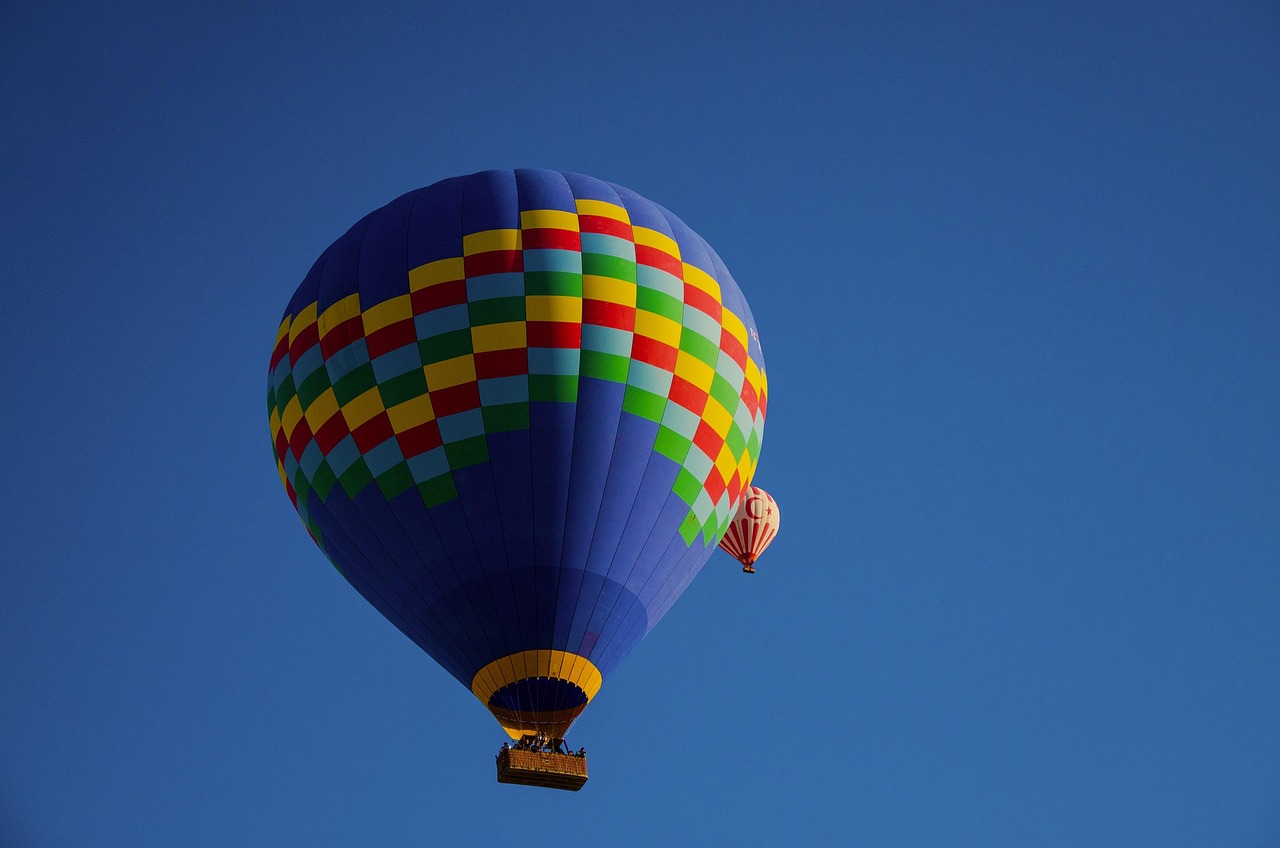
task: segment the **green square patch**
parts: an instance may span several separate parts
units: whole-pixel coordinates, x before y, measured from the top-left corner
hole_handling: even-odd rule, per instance
[[[324,367],[320,367],[304,380],[298,390],[299,401],[304,409],[310,407],[312,403],[331,386],[327,371]]]
[[[701,526],[691,510],[686,516],[679,528],[679,532],[682,538],[687,545],[691,545],[693,541],[699,534],[701,530]]]
[[[327,461],[321,461],[311,481],[311,485],[318,495],[322,503],[326,501],[332,488],[337,483],[338,479]]]
[[[694,502],[703,488],[703,484],[686,469],[681,467],[672,489],[684,502],[692,506]]]
[[[710,394],[728,411],[732,414],[737,408],[741,401],[739,392],[735,391],[727,379],[717,372],[713,378]]]
[[[682,301],[669,295],[664,292],[642,286],[638,286],[636,309],[664,316],[678,323],[683,321],[684,305]]]
[[[530,421],[528,404],[524,402],[487,406],[481,409],[486,433],[528,430],[530,426]]]
[[[469,319],[472,326],[522,321],[526,318],[525,303],[525,297],[521,295],[516,297],[501,297],[468,302],[468,309]]]
[[[591,377],[617,383],[626,383],[631,359],[622,356],[595,351],[581,350],[581,357],[580,374],[584,377]]]
[[[357,460],[338,478],[340,483],[349,499],[353,499],[368,485],[373,482],[373,477],[366,464],[362,458]]]
[[[406,463],[401,461],[377,477],[377,483],[384,497],[388,500],[392,500],[415,485],[410,469]]]
[[[746,440],[735,422],[730,424],[729,432],[726,437],[726,443],[735,458],[742,458],[746,445]]]
[[[310,482],[306,477],[300,467],[295,473],[291,481],[294,491],[299,503],[305,509],[307,502],[307,495],[311,488]]]
[[[470,328],[448,332],[419,340],[419,351],[424,364],[431,364],[444,361],[468,354],[472,352],[472,342]]]
[[[655,441],[654,450],[660,454],[682,465],[687,456],[692,442],[669,428],[665,426],[660,426]]]
[[[622,410],[657,423],[661,422],[663,413],[667,402],[666,399],[633,385],[628,385],[625,391]]]
[[[450,468],[457,469],[477,465],[489,460],[486,439],[481,435],[444,445],[446,455]]]
[[[389,408],[421,396],[427,394],[428,388],[424,372],[421,368],[415,368],[408,372],[384,381],[379,386],[379,392],[385,408]]]
[[[680,342],[680,349],[694,356],[714,368],[719,358],[719,349],[717,345],[690,328],[686,326],[682,332]]]
[[[722,534],[718,534],[719,523],[713,511],[713,513],[702,526],[702,534],[705,544],[709,546],[717,544]]]
[[[427,480],[417,486],[426,507],[430,508],[440,504],[457,498],[458,494],[451,474],[447,473]]]
[[[578,377],[574,375],[551,375],[529,374],[529,384],[530,400],[537,401],[576,402],[578,395]]]
[[[608,277],[631,282],[636,282],[636,263],[632,260],[599,253],[582,253],[582,260],[583,275],[588,275]]]
[[[279,409],[283,410],[297,393],[292,375],[291,373],[284,377],[276,391],[276,396]]]
[[[582,297],[582,281],[581,274],[570,272],[540,271],[525,271],[525,292],[527,296],[550,295]]]
[[[337,381],[334,385],[335,398],[339,406],[343,406],[377,385],[375,375],[371,364],[366,363],[357,367]]]

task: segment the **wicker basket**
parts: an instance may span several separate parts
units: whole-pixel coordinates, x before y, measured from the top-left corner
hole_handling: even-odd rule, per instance
[[[497,780],[501,783],[529,785],[574,791],[579,791],[588,779],[586,758],[568,754],[512,749],[504,749],[497,756]]]

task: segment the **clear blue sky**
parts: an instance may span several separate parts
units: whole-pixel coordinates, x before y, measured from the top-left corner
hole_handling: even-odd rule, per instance
[[[5,3],[0,8],[0,248],[5,462],[0,607],[0,843],[8,847],[465,845],[1277,846],[1280,832],[1280,6],[1260,0],[1216,3],[720,4]],[[579,170],[627,186],[673,210],[716,247],[752,303],[769,365],[771,396],[759,481],[785,512],[783,533],[752,579],[721,553],[602,691],[570,737],[591,751],[592,782],[578,795],[496,785],[491,757],[504,734],[476,700],[365,604],[306,538],[274,471],[264,403],[268,357],[281,311],[316,255],[364,213],[417,186],[493,166]]]

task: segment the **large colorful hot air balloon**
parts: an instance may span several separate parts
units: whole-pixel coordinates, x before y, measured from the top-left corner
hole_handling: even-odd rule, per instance
[[[736,558],[743,565],[743,572],[755,573],[754,563],[775,538],[780,527],[780,514],[776,501],[764,489],[750,485],[743,494],[733,517],[719,544],[720,548]]]
[[[311,537],[344,577],[380,612],[476,695],[514,739],[534,731],[561,738],[616,666],[654,626],[713,553],[756,469],[765,417],[767,386],[762,356],[748,303],[716,253],[674,214],[626,189],[582,175],[508,169],[449,179],[404,195],[362,219],[323,253],[296,291],[280,325],[270,365],[268,408],[279,474]]]

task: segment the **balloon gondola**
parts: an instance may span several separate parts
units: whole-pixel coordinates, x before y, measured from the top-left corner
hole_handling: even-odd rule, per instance
[[[667,611],[714,551],[747,494],[758,461],[767,405],[767,380],[754,319],[742,293],[714,250],[674,214],[624,188],[581,175],[539,170],[504,170],[448,179],[403,195],[360,220],[323,252],[296,290],[279,326],[270,363],[268,405],[277,470],[308,533],[344,578],[380,612],[475,695],[514,740],[562,738],[611,673]]]

